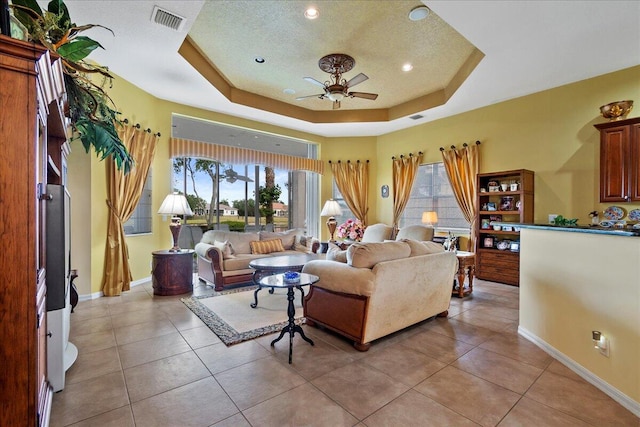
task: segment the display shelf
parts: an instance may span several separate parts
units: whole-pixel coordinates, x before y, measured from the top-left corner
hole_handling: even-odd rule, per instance
[[[492,173],[477,174],[478,197],[477,232],[478,237],[476,245],[477,258],[476,263],[476,276],[482,279],[515,285],[519,285],[519,251],[503,250],[498,249],[497,245],[501,242],[506,241],[519,244],[520,234],[519,230],[494,230],[491,223],[495,222],[520,224],[533,222],[534,175],[532,171],[522,169]],[[506,190],[494,189],[502,184],[509,186]]]

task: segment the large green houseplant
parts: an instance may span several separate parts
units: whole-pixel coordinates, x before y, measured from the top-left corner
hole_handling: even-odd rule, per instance
[[[96,27],[107,28],[100,25],[92,24],[78,26],[71,20],[68,9],[63,0],[53,0],[48,3],[47,10],[43,11],[35,0],[11,0],[15,17],[28,29],[30,41],[41,44],[61,58],[63,66],[65,84],[68,98],[70,123],[75,136],[80,139],[87,153],[92,147],[101,160],[111,156],[117,167],[126,173],[132,168],[133,160],[117,133],[116,126],[119,122],[115,104],[105,91],[104,86],[111,83],[113,77],[106,67],[84,61],[93,50],[102,47],[98,42],[88,37],[79,35],[83,31]]]

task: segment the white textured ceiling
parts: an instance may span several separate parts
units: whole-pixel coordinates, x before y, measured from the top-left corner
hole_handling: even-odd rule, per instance
[[[102,1],[66,0],[72,17],[78,24],[93,23],[112,28],[116,37],[98,28],[87,34],[103,43],[105,51],[97,51],[90,57],[110,67],[112,71],[156,97],[188,105],[325,136],[354,136],[379,135],[591,77],[640,64],[640,1],[462,1],[452,0],[423,2],[486,56],[468,78],[444,105],[419,112],[425,117],[417,121],[405,117],[385,122],[363,123],[331,123],[317,124],[232,103],[217,90],[180,56],[177,52],[205,4],[215,9],[217,1],[187,0],[159,1]],[[188,21],[183,31],[179,32],[151,24],[150,17],[155,4],[185,17]],[[295,31],[285,26],[271,27],[269,17],[265,15],[261,38],[277,40]],[[355,71],[368,73],[372,85],[376,71],[389,66],[382,56],[378,62],[357,63]],[[323,38],[316,36],[294,41],[317,53],[322,51]],[[245,49],[227,51],[230,56],[252,54],[252,44],[247,41]],[[397,28],[389,27],[383,40],[392,45]],[[359,32],[350,29],[344,43],[357,43]],[[312,67],[307,73],[320,81],[320,69]],[[377,1],[361,1],[362,8],[375,7]],[[350,16],[344,16],[342,26],[349,29]],[[333,2],[315,1],[322,13],[323,4]],[[359,90],[370,92],[365,82]],[[296,80],[297,76],[290,76],[287,81]],[[242,22],[235,22],[242,31]],[[379,88],[381,93],[390,88]]]

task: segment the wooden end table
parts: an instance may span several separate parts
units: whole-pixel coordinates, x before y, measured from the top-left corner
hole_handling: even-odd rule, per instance
[[[453,286],[452,294],[461,298],[467,296],[473,292],[473,283],[475,271],[475,252],[457,251],[456,255],[458,259],[459,266]],[[466,289],[464,285],[465,277],[465,273],[468,277],[468,286]]]
[[[176,295],[192,292],[193,288],[193,258],[194,250],[186,249],[178,251],[161,250],[152,252],[152,282],[155,295],[165,296]]]

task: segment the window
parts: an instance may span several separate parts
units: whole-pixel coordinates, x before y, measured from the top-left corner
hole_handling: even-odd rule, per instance
[[[125,235],[133,235],[146,233],[150,233],[152,230],[152,185],[151,180],[152,172],[150,168],[145,181],[142,193],[137,206],[130,218],[123,224]]]
[[[337,185],[335,179],[333,181],[332,198],[337,201],[341,208],[342,212],[340,216],[335,217],[338,224],[339,225],[343,223],[348,219],[356,219],[356,217],[348,207],[342,195],[339,190]]]
[[[465,219],[454,196],[444,165],[444,163],[420,164],[410,197],[400,222],[400,227],[417,224],[421,224],[423,211],[436,211],[438,218],[437,228],[447,230],[469,230],[470,225]]]

